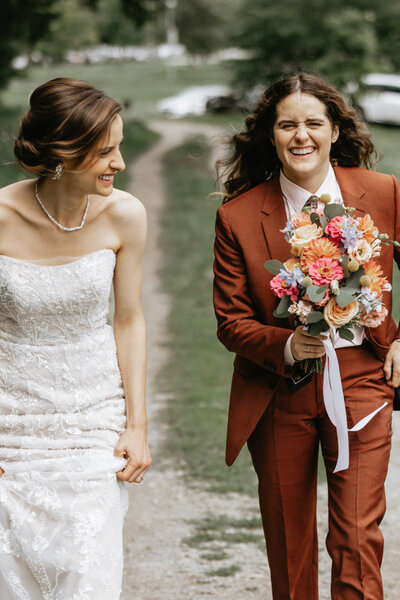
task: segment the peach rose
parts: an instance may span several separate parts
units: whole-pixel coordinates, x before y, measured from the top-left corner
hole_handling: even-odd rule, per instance
[[[292,254],[299,257],[302,251],[309,243],[313,239],[321,237],[323,234],[323,229],[315,224],[302,226],[296,229],[293,235],[289,241],[292,247]]]
[[[286,270],[291,271],[296,267],[300,267],[299,260],[296,258],[290,258],[285,262],[283,263]]]
[[[348,253],[351,259],[356,261],[361,265],[369,261],[372,257],[373,250],[370,244],[364,239],[359,239],[351,249],[349,249]]]
[[[350,304],[343,308],[338,305],[335,297],[332,297],[325,306],[324,311],[324,319],[329,325],[333,327],[338,328],[348,323],[357,315],[359,311],[359,307],[357,301],[354,301]]]
[[[310,214],[305,212],[300,212],[302,213],[297,213],[292,216],[292,221],[296,229],[297,228],[311,224],[311,221]]]

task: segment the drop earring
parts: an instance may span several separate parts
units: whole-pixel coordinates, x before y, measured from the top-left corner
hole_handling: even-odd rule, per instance
[[[63,168],[61,164],[58,164],[55,169],[55,174],[50,178],[53,180],[58,180],[61,178],[62,170]]]

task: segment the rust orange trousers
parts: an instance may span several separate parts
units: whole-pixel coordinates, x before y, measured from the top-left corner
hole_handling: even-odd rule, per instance
[[[272,581],[273,600],[318,600],[318,545],[316,520],[317,464],[320,443],[326,470],[329,499],[329,530],[325,545],[332,560],[331,594],[333,600],[384,600],[380,569],[383,552],[383,538],[379,525],[385,513],[385,499],[384,484],[387,473],[391,442],[391,426],[393,391],[385,382],[381,362],[372,353],[367,341],[361,347],[337,349],[337,354],[341,372],[349,428],[384,402],[389,402],[361,431],[349,433],[350,465],[347,470],[333,474],[337,458],[336,430],[327,416],[323,401],[322,376],[317,376],[306,386],[292,395],[283,381],[249,440],[248,445],[259,481],[259,498]]]

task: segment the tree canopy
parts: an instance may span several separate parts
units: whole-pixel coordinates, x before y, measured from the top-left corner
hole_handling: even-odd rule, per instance
[[[259,82],[266,83],[292,68],[304,68],[317,71],[339,86],[351,81],[359,81],[363,74],[374,70],[385,71],[400,71],[400,3],[387,0],[279,0],[230,0],[229,5],[223,0],[177,0],[175,9],[171,0],[0,0],[0,16],[4,25],[0,42],[0,87],[4,87],[13,72],[11,65],[13,57],[38,49],[55,60],[62,60],[67,50],[75,50],[98,43],[125,45],[166,41],[166,22],[175,23],[179,34],[179,41],[185,45],[189,53],[206,55],[221,47],[238,46],[248,51],[248,59],[236,62],[232,70],[236,77],[236,81],[244,87]]]
[[[400,34],[398,26],[400,14],[400,5],[386,0],[332,0],[325,2],[318,0],[282,0],[279,4],[272,0],[244,0],[238,11],[233,39],[236,44],[249,51],[249,59],[238,63],[236,70],[236,80],[244,85],[260,82],[267,82],[294,68],[315,70],[328,78],[339,87],[350,81],[358,81],[363,74],[375,70],[400,70]]]
[[[342,0],[332,0],[328,3],[317,0],[283,0],[278,4],[273,0],[244,0],[238,16],[238,27],[234,38],[238,45],[248,50],[250,54],[249,59],[238,63],[237,79],[245,84],[271,80],[294,67],[313,69],[328,77],[335,83],[340,85],[351,79],[358,79],[360,75],[372,68],[377,50],[377,37],[369,12],[356,8],[343,6]]]
[[[54,0],[3,0],[0,4],[0,19],[3,24],[2,31],[0,38],[0,88],[5,86],[5,85],[13,74],[12,60],[21,53],[34,45],[34,43],[44,35],[48,29],[51,23],[57,16],[55,11],[53,10]]]

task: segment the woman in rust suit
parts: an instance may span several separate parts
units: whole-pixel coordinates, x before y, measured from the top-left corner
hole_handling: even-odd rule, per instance
[[[216,226],[214,299],[220,341],[235,354],[228,427],[226,462],[231,466],[246,440],[259,481],[259,497],[270,568],[274,600],[318,600],[318,548],[316,528],[316,492],[318,449],[320,443],[326,470],[329,495],[329,531],[326,543],[332,562],[332,599],[337,600],[383,600],[383,591],[380,571],[383,549],[383,539],[379,526],[385,511],[384,485],[390,452],[393,388],[400,384],[400,332],[390,315],[392,295],[385,293],[385,302],[390,314],[378,328],[355,330],[354,343],[335,340],[334,344],[339,363],[349,428],[376,409],[382,408],[363,429],[349,433],[349,468],[334,473],[338,452],[337,431],[328,418],[323,399],[322,376],[318,375],[302,380],[298,372],[299,360],[324,356],[326,350],[320,339],[309,336],[302,327],[295,328],[292,320],[275,319],[273,313],[278,301],[269,287],[271,276],[263,266],[268,259],[288,260],[291,249],[281,232],[287,219],[300,210],[309,196],[329,193],[334,200],[355,208],[355,217],[369,213],[378,229],[395,240],[400,238],[399,191],[396,178],[368,170],[375,149],[365,128],[355,113],[332,86],[318,77],[301,73],[282,78],[266,91],[254,113],[247,118],[245,130],[232,138],[233,155],[225,164],[225,201],[218,210]],[[399,263],[400,256],[396,248],[386,246],[378,260],[388,281],[392,281],[393,256]]]

